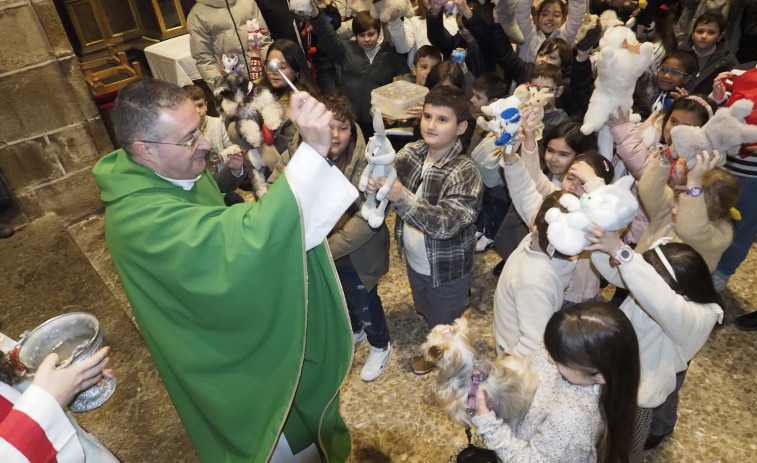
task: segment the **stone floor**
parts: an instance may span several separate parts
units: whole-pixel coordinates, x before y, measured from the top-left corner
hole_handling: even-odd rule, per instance
[[[140,337],[106,249],[99,215],[73,225],[62,224],[55,216],[48,216],[19,229],[15,236],[0,243],[0,331],[16,339],[23,332],[60,313],[76,310],[92,311],[101,320],[112,348],[112,365],[119,382],[114,397],[98,410],[77,415],[78,420],[126,462],[194,462],[198,461]],[[392,247],[390,273],[382,279],[379,287],[396,352],[382,377],[371,383],[364,383],[358,376],[369,349],[365,342],[356,351],[353,368],[342,389],[342,412],[352,433],[353,451],[350,462],[447,462],[467,443],[463,429],[455,427],[426,401],[426,391],[433,375],[418,377],[409,372],[408,364],[427,334],[425,322],[415,313],[404,269]],[[681,395],[680,417],[674,436],[646,455],[646,462],[755,462],[757,451],[757,374],[754,366],[757,355],[757,333],[738,332],[731,322],[734,316],[757,309],[757,252],[755,248],[732,280],[726,299],[727,322],[715,332],[693,362]],[[477,257],[471,297],[478,352],[483,356],[494,357],[491,324],[492,295],[497,282],[489,270],[499,261],[495,251],[487,251]]]

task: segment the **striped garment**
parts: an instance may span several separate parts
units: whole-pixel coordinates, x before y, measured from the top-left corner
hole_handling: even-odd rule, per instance
[[[51,395],[36,385],[25,383],[20,386],[29,386],[23,392],[0,381],[0,460],[4,463],[79,463],[84,461],[102,463],[118,463],[118,459],[111,453],[95,438],[82,429],[61,407]]]

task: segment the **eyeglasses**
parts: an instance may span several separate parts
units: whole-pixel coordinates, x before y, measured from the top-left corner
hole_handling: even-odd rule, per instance
[[[540,90],[542,89],[546,89],[547,90],[549,94],[553,94],[557,92],[558,87],[553,87],[541,86],[534,84],[535,87]]]
[[[181,143],[164,142],[144,140],[136,140],[143,143],[161,144],[164,145],[182,146],[186,148],[190,152],[194,152],[199,144],[200,138],[203,134],[201,130],[197,130],[193,136],[189,141]]]
[[[667,74],[668,74],[673,77],[684,77],[689,75],[691,74],[664,66],[660,66],[658,69],[657,73],[662,75]]]

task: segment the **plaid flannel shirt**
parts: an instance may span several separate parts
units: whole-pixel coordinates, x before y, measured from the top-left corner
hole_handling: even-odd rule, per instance
[[[398,215],[395,228],[395,234],[401,256],[403,245],[403,226],[404,222],[424,233],[427,255],[430,263],[432,286],[437,287],[444,283],[470,274],[473,268],[475,249],[475,222],[480,211],[482,203],[483,184],[477,167],[470,157],[461,155],[462,145],[458,138],[454,146],[432,166],[422,179],[422,168],[429,150],[428,145],[421,140],[407,144],[395,157],[395,167],[398,179],[405,188],[400,197],[392,204]],[[423,180],[423,198],[414,195]]]

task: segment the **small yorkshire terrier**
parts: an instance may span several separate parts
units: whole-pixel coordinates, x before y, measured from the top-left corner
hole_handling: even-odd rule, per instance
[[[451,325],[438,325],[432,329],[421,349],[426,359],[436,364],[438,375],[431,391],[433,402],[456,424],[462,426],[471,426],[471,418],[476,412],[476,391],[479,386],[485,391],[487,407],[512,427],[518,424],[525,414],[529,407],[538,382],[538,375],[531,370],[528,359],[512,356],[500,357],[492,362],[477,360],[472,344],[472,336],[470,324],[470,308]]]

